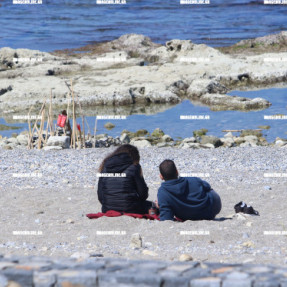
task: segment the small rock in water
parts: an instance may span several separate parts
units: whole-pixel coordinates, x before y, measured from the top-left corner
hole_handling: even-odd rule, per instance
[[[109,130],[113,129],[115,126],[115,125],[109,122],[105,124],[104,127]]]
[[[142,239],[140,234],[138,233],[134,233],[136,234],[132,234],[130,245],[131,248],[141,248],[142,246]]]
[[[190,255],[186,254],[181,254],[179,258],[179,261],[183,261],[181,262],[186,261],[192,261],[193,259],[194,258]]]

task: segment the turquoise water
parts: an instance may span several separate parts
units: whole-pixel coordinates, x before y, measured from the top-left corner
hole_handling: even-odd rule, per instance
[[[271,102],[272,106],[267,109],[260,111],[240,112],[242,111],[211,111],[208,107],[195,105],[188,100],[186,100],[179,104],[163,112],[152,115],[139,115],[137,114],[128,116],[126,120],[99,120],[97,125],[98,133],[107,133],[113,136],[119,136],[122,130],[126,129],[131,131],[135,131],[139,129],[146,129],[151,132],[156,128],[160,127],[163,131],[176,139],[176,137],[188,137],[192,136],[192,131],[202,128],[208,129],[210,135],[223,136],[222,130],[231,129],[255,129],[262,125],[268,125],[272,128],[262,131],[269,141],[273,141],[277,136],[287,138],[287,120],[264,120],[264,115],[269,115],[282,114],[287,115],[287,88],[278,89],[277,87],[271,89],[267,89],[255,91],[235,91],[228,93],[231,95],[237,95],[252,98],[261,97]],[[209,115],[210,120],[180,120],[180,115]],[[28,127],[26,123],[21,123],[21,130],[15,130],[0,132],[4,136],[8,136],[15,132],[19,132]],[[87,121],[91,129],[94,129],[95,117],[86,117]],[[104,123],[111,122],[115,124],[115,128],[109,131],[104,128]],[[77,122],[81,124],[81,118],[77,118]],[[0,123],[5,123],[4,119],[0,119]],[[85,128],[87,133],[87,125]]]

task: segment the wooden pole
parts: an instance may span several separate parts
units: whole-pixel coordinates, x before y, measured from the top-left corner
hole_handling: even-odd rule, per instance
[[[31,125],[30,114],[33,107],[33,106],[29,109],[28,118],[29,133],[28,140],[28,147],[26,148],[31,149],[31,144],[30,144],[32,136],[31,127]]]
[[[53,115],[52,100],[52,90],[51,88],[50,101],[49,116],[48,115],[50,130],[51,135],[54,135],[53,120]]]
[[[50,123],[50,115],[48,111],[47,121],[46,128],[46,134],[44,142],[44,145],[46,145],[48,139],[48,135]],[[50,133],[51,131],[51,126],[50,128]]]
[[[89,125],[85,117],[85,121],[88,128],[88,133],[87,137],[88,135],[88,140],[90,140],[91,133]]]
[[[41,108],[38,116],[35,122],[32,132],[32,137],[31,137],[29,142],[28,145],[31,145],[33,137],[33,136],[35,129],[37,126],[38,119],[40,115],[41,115],[46,103],[46,98]]]
[[[66,122],[68,125],[69,121],[69,110],[70,102],[71,98],[70,93],[67,93],[69,100],[68,98],[67,111],[67,118]],[[66,131],[64,127],[64,132],[66,136]],[[72,141],[72,134],[70,134],[70,137]]]
[[[73,104],[73,147],[75,150],[76,144],[76,124],[75,109],[75,101],[74,99],[73,84],[71,79],[72,98]]]
[[[95,149],[96,141],[96,137],[95,139],[97,127],[97,117],[96,117],[94,131],[94,141],[93,146]]]
[[[41,145],[43,141],[44,143],[43,138],[43,130],[44,126],[45,114],[45,107],[42,111],[41,120],[40,129],[38,133],[38,149],[41,149]]]
[[[80,101],[78,96],[76,93],[77,101],[77,102],[80,108],[80,111],[82,119],[83,133],[83,146],[85,149],[85,116],[84,116]],[[65,83],[66,85],[72,94],[73,94],[73,87],[71,83],[72,90],[67,83],[66,81]],[[80,136],[81,142],[82,144],[82,136],[80,131]]]

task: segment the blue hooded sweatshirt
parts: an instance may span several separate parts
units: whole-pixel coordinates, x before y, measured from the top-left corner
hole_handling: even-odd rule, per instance
[[[208,220],[213,219],[211,208],[213,202],[213,198],[209,191],[211,190],[211,186],[207,182],[195,177],[186,178],[182,177],[177,178],[179,179],[168,180],[162,183],[158,191],[158,202],[160,210],[160,221],[169,220],[173,220],[175,216],[183,220],[200,220],[204,219]]]

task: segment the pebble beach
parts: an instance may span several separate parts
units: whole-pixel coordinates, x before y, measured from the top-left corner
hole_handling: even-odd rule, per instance
[[[287,265],[285,195],[287,183],[286,171],[287,167],[286,147],[256,147],[243,147],[192,150],[194,149],[160,148],[153,147],[140,149],[141,161],[144,176],[149,188],[149,200],[156,200],[157,190],[161,182],[158,172],[158,167],[161,161],[167,158],[175,160],[180,173],[197,175],[208,181],[221,196],[223,207],[221,212],[214,221],[161,222],[127,217],[88,219],[85,214],[101,212],[101,206],[97,199],[96,189],[97,181],[96,173],[102,159],[115,148],[103,148],[74,150],[46,151],[17,149],[13,150],[0,149],[1,193],[2,202],[1,217],[0,254],[13,255],[39,255],[55,257],[73,257],[79,259],[94,256],[117,258],[162,260],[174,261],[181,260],[190,260],[202,262],[239,263],[268,263]],[[235,214],[234,205],[242,200],[259,211],[260,216],[241,214]],[[131,243],[134,236],[140,236],[140,244],[135,246]]]

